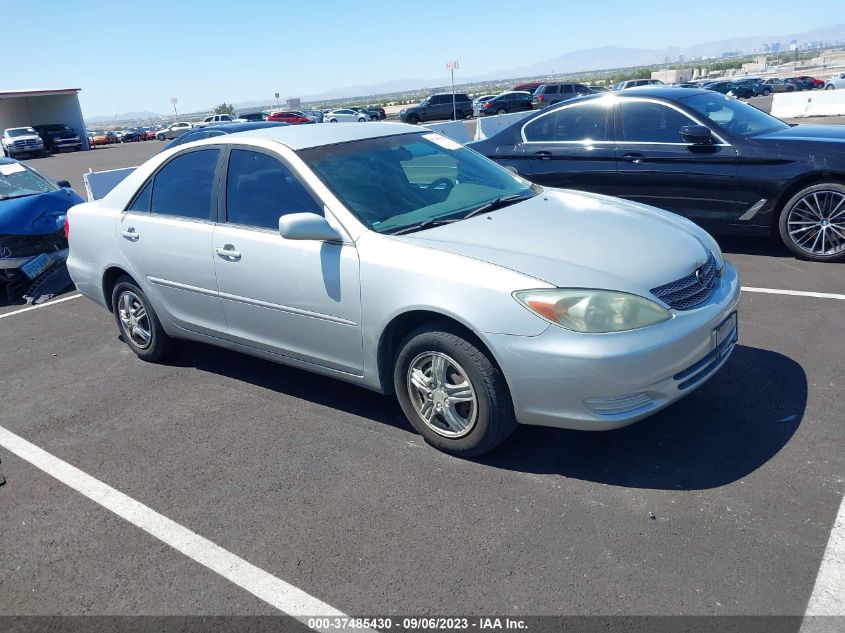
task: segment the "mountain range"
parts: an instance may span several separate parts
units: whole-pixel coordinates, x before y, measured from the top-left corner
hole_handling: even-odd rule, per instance
[[[482,74],[458,77],[462,84],[510,78],[535,77],[544,75],[661,64],[668,58],[674,60],[683,54],[686,58],[703,57],[719,57],[724,51],[749,51],[762,45],[779,42],[782,49],[787,49],[792,40],[799,42],[845,42],[845,24],[835,24],[829,26],[796,33],[746,36],[708,42],[681,47],[669,47],[656,49],[630,48],[608,45],[569,52],[525,66],[486,72]],[[388,94],[444,86],[443,76],[437,78],[421,79],[402,79],[378,83],[335,88],[324,92],[301,96],[303,101],[320,101],[350,97]],[[85,119],[90,123],[118,120],[134,120],[160,116],[156,113],[144,111],[119,114],[115,116],[99,116]],[[238,108],[260,107],[268,104],[267,98],[259,100],[251,100],[233,104]]]

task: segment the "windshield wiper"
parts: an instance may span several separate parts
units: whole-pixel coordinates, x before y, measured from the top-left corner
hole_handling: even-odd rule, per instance
[[[422,222],[410,225],[389,233],[391,235],[400,235],[417,231],[433,227],[451,223],[462,220],[463,216],[456,218],[433,218],[422,221]]]
[[[466,219],[491,211],[499,209],[513,204],[517,202],[531,198],[534,195],[527,195],[523,193],[497,198],[474,209],[462,216],[462,219]]]

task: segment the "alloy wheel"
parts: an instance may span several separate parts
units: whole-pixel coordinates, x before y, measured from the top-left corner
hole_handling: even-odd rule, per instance
[[[118,314],[123,334],[131,340],[132,344],[141,349],[145,349],[149,347],[152,341],[152,337],[149,316],[144,306],[137,295],[130,291],[123,291],[118,300]]]
[[[408,367],[406,385],[411,402],[418,415],[429,428],[439,435],[453,439],[463,437],[470,433],[475,425],[478,417],[478,400],[474,389],[465,370],[452,358],[440,352],[424,352],[415,357]]]
[[[822,190],[809,193],[797,201],[790,210],[787,219],[787,229],[790,237],[796,246],[808,255],[827,257],[845,253],[845,194],[832,190]]]

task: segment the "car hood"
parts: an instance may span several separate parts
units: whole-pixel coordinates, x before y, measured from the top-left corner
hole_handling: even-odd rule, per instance
[[[679,216],[654,208],[610,197],[571,191],[546,189],[543,193],[521,203],[469,219],[403,236],[399,238],[421,245],[469,257],[507,268],[559,287],[590,287],[646,294],[653,288],[686,276],[707,261],[709,251],[695,233],[701,230]]]
[[[85,202],[76,193],[69,189],[64,188],[54,192],[4,200],[0,200],[0,234],[11,235],[44,235],[52,233],[62,228],[64,224],[67,211],[70,207]]]
[[[3,140],[8,144],[12,143],[16,141],[25,140],[41,140],[40,136],[36,134],[28,134],[24,135],[21,135],[13,137],[4,137]]]
[[[845,126],[801,124],[786,129],[756,136],[754,140],[789,141],[820,141],[845,143]]]
[[[70,130],[62,130],[60,131],[47,131],[46,134],[49,138],[58,139],[77,138],[78,136],[74,131]]]

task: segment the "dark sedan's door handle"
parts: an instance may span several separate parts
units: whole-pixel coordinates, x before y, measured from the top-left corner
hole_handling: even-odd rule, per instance
[[[645,157],[643,154],[637,153],[627,153],[622,156],[623,160],[637,164],[642,163]]]
[[[539,151],[534,153],[534,155],[542,160],[548,160],[550,159],[552,155],[550,151]]]

